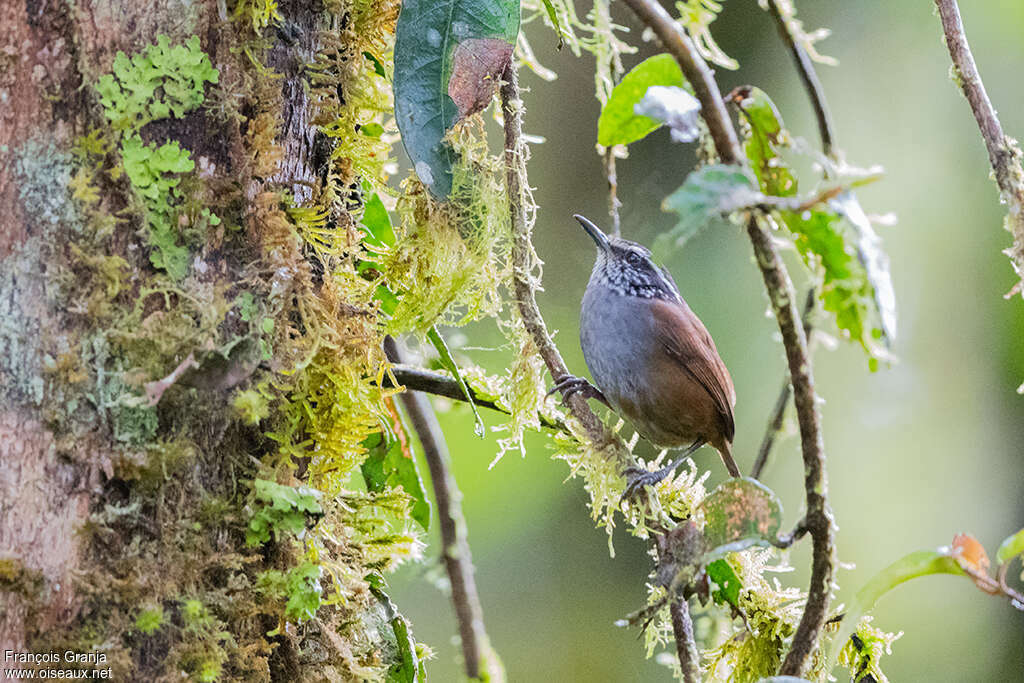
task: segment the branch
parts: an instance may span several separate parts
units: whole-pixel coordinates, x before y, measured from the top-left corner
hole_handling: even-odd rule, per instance
[[[774,18],[781,37],[790,49],[815,114],[823,151],[828,156],[834,158],[834,127],[824,91],[819,80],[812,60],[797,37],[792,15],[792,4],[787,11],[780,0],[770,0],[770,11]],[[792,392],[790,379],[788,373],[782,385],[750,476],[759,480],[777,436],[782,427],[785,410]],[[813,345],[811,315],[814,309],[816,292],[813,286],[808,290],[801,319],[809,345]]]
[[[449,465],[450,460],[444,435],[427,397],[422,394],[406,392],[398,396],[419,439],[430,473],[439,515],[442,556],[451,587],[451,597],[459,630],[467,679],[484,679],[481,670],[490,657],[490,646],[484,626],[482,610],[473,575],[474,571],[467,536],[466,522],[461,509],[461,495]],[[401,362],[401,351],[391,336],[385,339],[385,351],[391,362]],[[456,383],[456,390],[461,392]]]
[[[759,449],[758,454],[752,467],[750,476],[755,479],[760,479],[778,434],[783,426],[785,411],[792,394],[792,386],[788,372],[780,390]],[[808,289],[801,318],[802,325],[808,338],[809,351],[813,348],[812,323],[811,319],[816,303],[816,292],[813,286]]]
[[[512,258],[513,262],[514,294],[524,326],[556,383],[569,375],[567,367],[548,331],[536,301],[537,284],[534,278],[536,259],[531,240],[531,224],[526,214],[525,161],[525,147],[522,137],[522,102],[519,95],[516,69],[513,62],[506,70],[501,85],[502,110],[504,118],[504,150],[511,222],[513,237]],[[603,449],[618,461],[620,473],[635,465],[633,458],[619,439],[607,430],[582,396],[573,393],[566,401],[569,411],[582,427],[589,441],[597,448]]]
[[[457,381],[448,375],[401,363],[393,363],[390,368],[399,386],[412,390],[443,397],[453,400],[466,402],[466,395]],[[481,398],[472,387],[466,386],[475,405],[508,415],[510,411],[490,400]],[[568,426],[560,418],[551,419],[539,414],[537,418],[543,427],[570,433]],[[395,387],[386,373],[381,386],[387,388]]]
[[[834,128],[824,92],[813,65],[813,61],[797,38],[792,21],[791,12],[786,11],[779,0],[770,0],[770,11],[774,18],[781,37],[788,46],[797,66],[798,71],[814,110],[824,153],[833,158]]]
[[[956,71],[956,79],[968,101],[986,146],[1002,200],[1006,203],[1010,219],[1007,229],[1014,235],[1014,245],[1007,252],[1019,277],[1024,277],[1024,171],[1021,152],[1014,141],[1005,136],[997,115],[989,99],[968,44],[958,6],[956,0],[935,0],[943,27],[946,44]],[[1023,296],[1022,282],[1018,282],[1010,292],[1020,291]]]
[[[684,683],[697,683],[701,680],[699,664],[699,656],[693,630],[693,625],[689,610],[688,602],[682,595],[674,597],[670,602],[670,612],[676,643],[676,647]]]
[[[747,224],[747,230],[782,336],[790,372],[799,424],[804,465],[807,527],[812,537],[812,573],[805,609],[780,674],[798,676],[806,669],[809,657],[816,647],[824,624],[834,567],[834,529],[826,498],[827,487],[824,449],[806,335],[797,315],[793,285],[769,234],[761,224],[773,225],[772,217],[752,215]],[[692,43],[667,12],[652,0],[625,0],[643,22],[654,31],[664,46],[676,59],[702,106],[701,113],[708,127],[719,156],[726,163],[744,165],[735,129],[727,114],[720,91],[707,65],[702,61]]]

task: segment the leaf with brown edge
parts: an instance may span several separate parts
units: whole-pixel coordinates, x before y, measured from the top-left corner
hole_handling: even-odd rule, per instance
[[[448,94],[456,105],[459,119],[465,118],[485,109],[491,101],[500,77],[510,62],[513,46],[504,40],[490,38],[466,39],[456,47],[453,58],[452,71],[448,83]]]
[[[500,75],[509,61],[519,33],[520,19],[520,0],[404,0],[397,25],[394,53],[394,77],[395,117],[405,147],[418,177],[437,200],[446,200],[452,189],[452,168],[459,157],[445,138],[456,122],[486,107],[498,84]]]

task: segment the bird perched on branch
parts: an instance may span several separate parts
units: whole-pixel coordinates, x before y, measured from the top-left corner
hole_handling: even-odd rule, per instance
[[[705,443],[717,449],[732,477],[742,476],[730,452],[735,430],[733,410],[736,398],[732,380],[705,326],[686,304],[669,272],[654,263],[649,250],[637,243],[605,235],[597,226],[581,215],[574,216],[597,245],[597,258],[581,305],[580,338],[584,359],[596,385],[573,375],[557,378],[553,392],[562,391],[563,400],[573,393],[597,399],[632,422],[639,434],[656,445],[668,448],[686,447],[681,456],[666,467],[655,472],[635,471],[628,473],[627,498],[641,486],[656,484]]]

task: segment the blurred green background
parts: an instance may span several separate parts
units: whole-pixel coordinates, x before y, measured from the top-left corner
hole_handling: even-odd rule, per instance
[[[868,213],[897,213],[899,224],[879,229],[891,259],[900,315],[897,364],[872,374],[861,351],[846,344],[816,352],[816,380],[822,397],[831,502],[839,527],[837,543],[840,560],[856,566],[838,571],[841,602],[877,571],[909,551],[948,544],[957,532],[972,532],[992,553],[1002,538],[1024,525],[1023,398],[1014,392],[1024,380],[1024,302],[1002,298],[1015,279],[1002,250],[1010,243],[982,142],[964,99],[948,78],[949,64],[932,2],[815,0],[797,4],[806,28],[830,27],[834,35],[818,47],[841,64],[818,68],[835,118],[837,140],[851,164],[885,166],[886,178],[859,193]],[[637,632],[614,627],[613,622],[643,604],[649,562],[644,544],[617,532],[612,560],[604,531],[591,523],[582,486],[536,437],[530,438],[527,458],[510,453],[490,471],[495,439],[477,440],[467,410],[439,405],[461,489],[487,629],[512,681],[669,681],[668,670],[645,657]],[[540,208],[534,240],[545,265],[541,305],[572,370],[586,372],[577,341],[578,306],[593,261],[593,246],[570,217],[578,211],[607,226],[605,184],[594,146],[598,105],[593,96],[593,59],[556,51],[553,33],[533,23],[526,29],[539,60],[560,74],[550,84],[525,71],[526,130],[548,140],[533,147],[529,173]],[[721,223],[690,242],[667,263],[690,306],[704,319],[733,375],[738,394],[735,454],[742,468],[750,468],[784,371],[783,355],[747,238],[737,227]],[[1024,614],[952,576],[913,581],[885,597],[874,613],[876,627],[905,633],[882,666],[893,681],[1024,681]],[[730,0],[712,30],[723,49],[742,64],[739,71],[716,70],[723,92],[742,84],[758,84],[775,99],[791,132],[819,144],[810,107],[771,19],[753,0]],[[1024,2],[962,0],[966,28],[986,85],[1008,133],[1024,137]],[[661,131],[630,147],[630,158],[618,163],[624,236],[649,244],[673,223],[659,205],[693,166],[692,152]],[[447,597],[435,587],[440,571],[435,523],[426,563],[405,567],[392,579],[394,600],[413,623],[416,637],[438,652],[428,671],[435,682],[460,679],[454,620]],[[787,526],[799,519],[803,499],[799,445],[791,432],[778,446],[763,480],[783,497]],[[790,554],[796,573],[782,576],[786,583],[807,588],[808,541]],[[492,323],[463,329],[471,346],[496,347],[502,342]],[[508,350],[467,351],[475,362],[497,371],[505,364]],[[703,448],[696,464],[712,470],[712,484],[724,476],[716,453]],[[614,15],[637,34],[637,24],[621,5]],[[627,60],[627,69],[654,51],[651,44]]]

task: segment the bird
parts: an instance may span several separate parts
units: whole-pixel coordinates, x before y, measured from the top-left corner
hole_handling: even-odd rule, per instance
[[[555,379],[556,383],[549,395],[561,390],[564,402],[573,393],[598,400],[632,423],[639,434],[657,446],[672,449],[686,446],[680,457],[655,473],[637,469],[627,472],[626,498],[644,486],[658,483],[705,443],[715,447],[732,477],[742,476],[732,455],[732,441],[735,433],[734,410],[736,395],[732,379],[706,327],[684,300],[669,271],[655,263],[649,250],[641,244],[606,234],[591,221],[578,214],[573,216],[597,245],[597,257],[582,300],[580,316],[580,342],[585,362],[595,383],[571,374]]]

